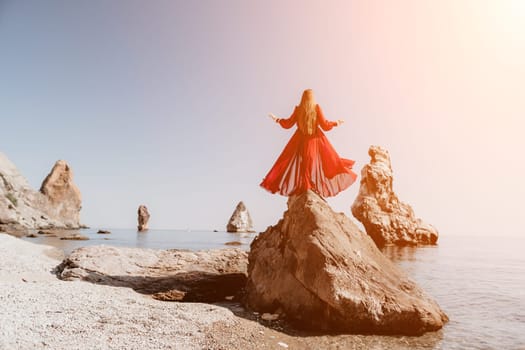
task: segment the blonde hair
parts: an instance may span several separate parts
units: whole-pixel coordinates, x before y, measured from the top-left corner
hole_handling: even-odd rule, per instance
[[[297,109],[297,122],[299,130],[304,134],[308,135],[312,135],[315,131],[317,118],[316,103],[313,93],[313,90],[308,89],[303,92],[300,104],[296,107]]]

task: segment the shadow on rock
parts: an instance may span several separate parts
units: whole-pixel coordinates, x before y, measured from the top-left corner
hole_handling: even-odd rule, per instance
[[[219,301],[239,299],[246,283],[247,253],[237,249],[212,250],[195,252],[180,250],[157,250],[134,248],[126,248],[103,246],[90,246],[77,249],[56,268],[56,275],[63,280],[81,280],[97,284],[130,288],[140,293],[150,295],[155,299],[167,301],[204,302],[210,303]]]

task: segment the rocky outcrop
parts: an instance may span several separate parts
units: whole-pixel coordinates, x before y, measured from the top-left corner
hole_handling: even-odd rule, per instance
[[[250,250],[245,305],[254,311],[279,314],[301,328],[323,331],[351,333],[402,334],[415,335],[440,329],[448,318],[435,302],[428,296],[397,267],[379,251],[373,241],[342,213],[335,213],[324,200],[313,192],[308,192],[288,199],[288,209],[278,224],[269,228],[252,242]]]
[[[79,215],[81,207],[81,199],[79,190],[73,182],[73,176],[70,168],[65,161],[58,161],[42,185],[42,192],[36,191],[30,187],[27,181],[21,174],[16,167],[4,154],[0,153],[0,228],[6,231],[14,230],[18,227],[33,229],[58,228],[65,228],[72,229],[81,227]]]
[[[227,225],[227,232],[255,232],[253,229],[253,223],[250,215],[244,203],[241,200],[236,207]]]
[[[360,191],[351,208],[352,213],[364,226],[367,232],[379,247],[393,244],[402,246],[409,245],[433,245],[437,243],[438,237],[438,232],[433,226],[424,222],[420,219],[416,218],[413,209],[407,204],[400,201],[393,190],[393,173],[390,158],[388,151],[378,146],[371,146],[368,152],[371,158],[370,164],[366,164],[361,171]]]
[[[224,301],[226,297],[238,297],[246,282],[247,260],[247,253],[237,249],[229,249],[200,251],[160,250],[103,246],[89,246],[74,250],[62,263],[58,268],[58,276],[64,280],[83,280],[98,284],[127,287],[131,288],[143,294],[149,294],[160,300],[213,302],[218,301]]]
[[[73,172],[67,163],[62,160],[58,160],[55,164],[51,171],[41,185],[40,192],[46,196],[51,204],[50,209],[52,212],[52,216],[57,218],[70,227],[78,227],[80,223],[81,197],[80,191],[73,181]]]
[[[138,209],[138,231],[144,231],[148,230],[148,224],[150,217],[149,211],[145,205],[140,205]]]

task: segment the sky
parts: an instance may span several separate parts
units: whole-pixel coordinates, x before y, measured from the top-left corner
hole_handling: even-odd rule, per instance
[[[523,214],[525,155],[525,0],[282,1],[141,1],[127,0],[53,1],[0,0],[0,148],[37,189],[57,159],[67,160],[83,196],[81,218],[86,225],[103,228],[134,228],[137,207],[144,203],[151,210],[151,229],[223,229],[239,200],[245,201],[258,231],[276,223],[286,208],[286,198],[266,192],[259,185],[294,131],[280,128],[266,116],[271,112],[282,118],[289,116],[305,88],[312,88],[328,120],[345,119],[345,124],[326,133],[340,156],[355,160],[357,174],[369,160],[368,147],[377,144],[389,150],[394,172],[394,189],[400,199],[412,205],[417,216],[437,227],[441,235],[525,235],[519,219]],[[328,201],[333,208],[348,215],[359,188],[358,183]]]

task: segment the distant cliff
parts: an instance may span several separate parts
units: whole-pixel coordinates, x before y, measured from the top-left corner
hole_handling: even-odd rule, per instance
[[[0,230],[15,227],[34,229],[55,228],[66,228],[71,229],[80,228],[81,193],[73,181],[73,173],[68,164],[63,160],[57,161],[49,174],[43,182],[40,191],[33,190],[14,164],[0,151]]]

